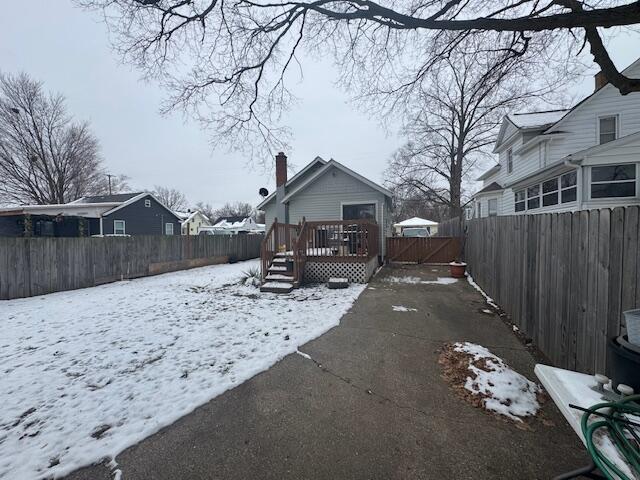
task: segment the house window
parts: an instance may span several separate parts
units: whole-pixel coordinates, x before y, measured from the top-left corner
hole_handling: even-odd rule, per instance
[[[125,221],[123,220],[114,220],[113,229],[113,233],[116,235],[124,235],[126,234],[125,225]]]
[[[556,176],[556,178],[546,181],[542,183],[543,202],[543,206],[548,206],[557,205],[559,200],[558,195],[558,186],[559,180]]]
[[[144,206],[148,208],[151,207],[151,200],[149,199],[145,199],[144,204]]]
[[[165,235],[173,235],[174,233],[174,224],[172,223],[165,223]]]
[[[591,199],[601,198],[624,197],[632,197],[636,195],[636,164],[623,164],[621,165],[612,165],[591,167]]]
[[[526,192],[525,190],[515,191],[515,210],[516,212],[525,211],[526,209]]]
[[[615,140],[617,137],[617,116],[613,116],[599,117],[599,143],[602,144]]]
[[[507,173],[512,173],[513,169],[513,152],[511,148],[507,150]]]
[[[529,210],[539,208],[540,204],[540,184],[537,184],[527,188],[527,209]]]
[[[488,202],[488,215],[491,216],[497,216],[497,199],[493,198],[495,199],[489,199]]]
[[[563,175],[560,177],[561,197],[561,203],[566,203],[576,201],[577,195],[577,175],[576,170]]]
[[[478,202],[477,205],[477,218],[481,218],[482,216],[482,206],[481,202]]]
[[[376,220],[376,205],[373,203],[368,203],[366,204],[358,204],[342,205],[342,220]]]

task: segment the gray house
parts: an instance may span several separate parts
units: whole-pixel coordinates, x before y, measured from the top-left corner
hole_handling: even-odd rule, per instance
[[[68,237],[106,235],[181,235],[181,220],[150,193],[132,193],[83,197],[70,203],[53,205],[30,205],[0,209],[0,236],[35,236]]]
[[[362,282],[367,281],[385,254],[385,237],[391,234],[391,221],[392,195],[390,191],[334,160],[327,161],[317,157],[289,180],[287,176],[287,157],[281,152],[276,157],[276,191],[266,198],[257,208],[265,211],[266,227],[267,231],[263,248],[263,277],[268,290],[279,291],[277,283],[284,284],[285,290],[295,287],[304,281],[326,281],[330,277],[340,277]]]

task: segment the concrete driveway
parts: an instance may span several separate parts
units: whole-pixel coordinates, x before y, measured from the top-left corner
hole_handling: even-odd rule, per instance
[[[389,277],[414,277],[429,281],[449,273],[442,267],[384,267],[337,327],[301,348],[311,359],[295,354],[234,389],[222,395],[158,433],[117,456],[123,480],[146,479],[470,479],[546,479],[586,463],[587,457],[579,442],[550,401],[543,408],[544,415],[554,426],[535,420],[530,431],[520,429],[458,399],[441,378],[437,349],[447,341],[469,341],[484,345],[532,380],[535,360],[499,317],[480,312],[485,307],[483,298],[463,280],[451,285],[389,282]],[[112,479],[110,468],[99,464],[76,472],[67,478],[77,480]],[[414,308],[417,312],[393,312],[393,304]]]

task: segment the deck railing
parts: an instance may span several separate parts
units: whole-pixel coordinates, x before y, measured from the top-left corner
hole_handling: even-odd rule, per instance
[[[304,219],[299,225],[278,223],[276,219],[266,234],[261,249],[261,255],[262,277],[264,282],[270,264],[277,253],[286,253],[293,262],[293,272],[294,282],[299,285],[302,281],[305,263],[311,261],[365,262],[379,255],[380,251],[379,228],[377,224],[367,220],[319,221],[308,222]]]
[[[378,256],[380,252],[379,245],[379,230],[378,225],[367,220],[345,220],[341,221],[322,221],[306,222],[307,230],[305,236],[305,251],[308,258],[313,257],[313,261],[365,261]]]
[[[261,246],[261,267],[262,281],[266,277],[268,268],[276,254],[280,252],[284,253],[289,252],[292,256],[294,248],[298,241],[298,233],[300,230],[300,225],[279,223],[276,218],[266,234]]]

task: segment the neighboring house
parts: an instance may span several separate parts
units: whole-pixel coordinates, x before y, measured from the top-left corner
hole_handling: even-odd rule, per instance
[[[254,218],[250,217],[237,216],[219,217],[213,225],[202,229],[203,233],[218,235],[235,235],[241,233],[264,233],[264,225],[260,225],[255,222]]]
[[[412,217],[412,218],[402,221],[393,225],[394,229],[396,235],[402,236],[404,229],[408,228],[417,229],[425,229],[428,236],[433,236],[437,234],[438,228],[438,223],[433,221],[417,217]]]
[[[174,212],[181,220],[181,231],[182,235],[198,235],[203,227],[207,227],[211,226],[211,222],[208,217],[201,212],[194,210],[195,211],[179,212]]]
[[[102,235],[180,235],[181,220],[150,193],[134,193],[83,197],[70,203],[58,205],[33,205],[4,208],[0,209],[0,236],[66,236],[70,237]]]
[[[268,283],[273,275],[266,275],[272,257],[284,249],[295,257],[296,277],[292,283],[298,284],[304,281],[325,281],[330,276],[349,278],[353,281],[367,281],[385,252],[385,237],[391,235],[391,218],[392,196],[391,192],[334,160],[327,161],[317,157],[289,180],[287,176],[287,158],[282,152],[276,156],[276,191],[266,198],[257,208],[265,212],[267,234],[265,240],[267,247],[263,256],[263,273]],[[278,226],[273,226],[277,217]]]
[[[473,196],[473,217],[570,211],[640,204],[640,91],[623,96],[611,84],[604,84],[602,74],[597,74],[595,92],[569,110],[509,114],[504,118],[494,149],[499,156],[499,163],[478,178],[484,187]],[[624,70],[624,74],[634,78],[640,78],[640,59]]]

